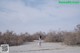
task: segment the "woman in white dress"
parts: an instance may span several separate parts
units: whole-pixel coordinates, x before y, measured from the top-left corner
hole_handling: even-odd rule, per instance
[[[41,36],[39,36],[39,41],[38,45],[41,46]]]

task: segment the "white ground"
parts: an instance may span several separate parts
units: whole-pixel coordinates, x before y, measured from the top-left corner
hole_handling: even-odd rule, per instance
[[[67,46],[61,43],[44,43],[43,41],[41,48],[39,45],[38,47],[38,42],[36,41],[34,42],[24,43],[26,44],[18,46],[14,46],[10,47],[10,53],[80,53],[80,47],[78,46],[73,46],[75,47],[69,46]]]

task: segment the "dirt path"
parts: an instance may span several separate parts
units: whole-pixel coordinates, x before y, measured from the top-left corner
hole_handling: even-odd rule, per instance
[[[25,44],[20,46],[16,46],[10,47],[10,53],[80,53],[80,47],[71,47],[63,45],[60,43],[44,43],[43,41],[41,48],[39,45],[38,47],[38,42],[28,42],[30,43],[25,43]]]

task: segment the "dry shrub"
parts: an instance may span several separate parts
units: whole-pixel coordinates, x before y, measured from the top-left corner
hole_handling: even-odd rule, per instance
[[[35,40],[31,37],[33,36],[26,36],[26,39],[24,39],[28,42],[31,42]]]
[[[52,31],[54,32],[50,32],[46,34],[43,32],[38,32],[31,35],[27,33],[22,34],[18,35],[15,33],[12,32],[14,31],[7,31],[4,33],[0,32],[0,44],[5,44],[6,43],[10,45],[10,46],[19,45],[20,45],[26,42],[30,42],[34,40],[38,40],[40,35],[41,37],[42,35],[42,40],[46,41],[47,42],[63,42],[68,45],[80,45],[80,24],[78,25],[77,26],[74,31],[70,32],[63,31],[62,33],[62,31],[58,32]]]
[[[0,44],[9,44],[11,46],[20,45],[24,43],[24,42],[28,42],[33,41],[33,40],[31,36],[27,34],[23,34],[17,35],[18,34],[11,32],[13,31],[8,31],[2,34],[0,32]]]
[[[46,37],[44,40],[46,42],[53,42],[54,40],[53,41],[53,36],[51,35],[49,35],[47,36]]]
[[[77,43],[76,36],[74,33],[70,32],[68,33],[66,33],[64,37],[64,43],[68,45],[75,45]]]
[[[44,32],[37,32],[33,34],[32,37],[33,40],[38,40],[39,38],[40,35],[41,37],[41,38],[43,41],[46,35]]]
[[[49,32],[46,37],[45,40],[47,42],[62,42],[68,45],[80,45],[80,25],[77,25],[76,29],[74,31],[70,32],[64,31],[56,33],[57,32]]]
[[[63,35],[62,37],[61,33],[49,32],[46,37],[45,40],[47,42],[62,42],[63,40]]]
[[[70,32],[66,33],[64,37],[64,41],[63,42],[68,45],[80,45],[80,35],[77,33],[73,32]]]
[[[80,24],[78,25],[77,25],[74,32],[68,32],[64,33],[64,43],[68,45],[80,45]]]

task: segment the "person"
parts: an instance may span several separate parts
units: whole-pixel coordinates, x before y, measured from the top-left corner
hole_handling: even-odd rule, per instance
[[[38,45],[41,46],[41,34],[39,37],[39,41]]]

